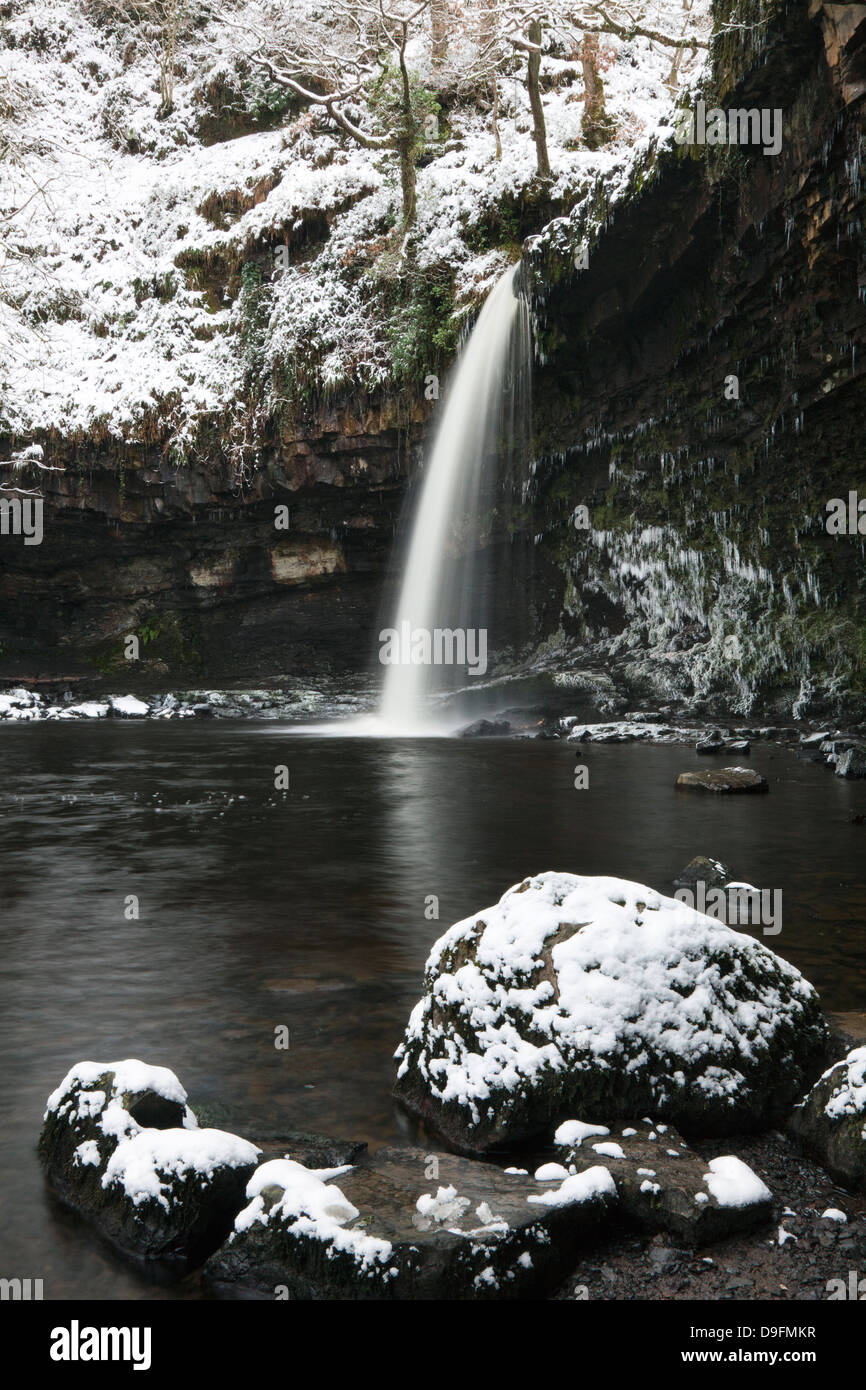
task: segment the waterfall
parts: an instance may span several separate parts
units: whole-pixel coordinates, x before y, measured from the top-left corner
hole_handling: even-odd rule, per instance
[[[503,455],[510,455],[525,423],[531,356],[528,304],[520,291],[519,264],[509,269],[494,286],[447,382],[442,416],[435,433],[412,518],[398,602],[387,633],[394,634],[379,705],[379,720],[389,733],[429,732],[433,719],[431,696],[459,685],[472,685],[472,670],[483,676],[487,643],[485,590],[477,559],[482,542],[481,532],[496,477],[501,474]],[[453,662],[464,653],[468,660]]]

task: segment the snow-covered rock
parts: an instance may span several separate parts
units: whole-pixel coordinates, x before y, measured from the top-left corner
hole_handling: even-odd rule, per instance
[[[827,1034],[815,990],[797,971],[761,943],[642,885],[617,879],[547,872],[509,889],[497,904],[453,925],[434,946],[426,965],[424,995],[413,1011],[398,1053],[397,1096],[464,1151],[478,1152],[529,1136],[574,1113],[607,1119],[654,1113],[690,1132],[722,1133],[771,1125],[787,1112],[803,1083],[818,1072]]]
[[[453,1155],[437,1154],[435,1176],[429,1176],[430,1155],[420,1148],[380,1149],[372,1159],[350,1168],[313,1170],[288,1160],[267,1162],[256,1171],[247,1188],[248,1205],[237,1216],[231,1238],[207,1263],[204,1277],[221,1293],[265,1298],[440,1299],[518,1298],[547,1293],[568,1272],[582,1241],[595,1235],[617,1200],[613,1179],[602,1164],[553,1184]]]
[[[700,1246],[767,1223],[771,1217],[772,1195],[764,1183],[744,1162],[733,1156],[718,1157],[707,1162],[694,1153],[674,1128],[645,1118],[631,1125],[611,1130],[607,1138],[596,1138],[593,1126],[582,1126],[591,1133],[581,1133],[580,1122],[566,1122],[557,1129],[555,1140],[570,1171],[581,1173],[600,1162],[605,1163],[614,1181],[626,1217],[648,1232],[668,1231],[692,1245]]]
[[[866,1047],[861,1046],[851,1050],[844,1059],[825,1071],[804,1100],[794,1108],[788,1124],[789,1131],[804,1150],[845,1186],[866,1190]]]
[[[38,1149],[49,1180],[62,1199],[97,1227],[118,1249],[134,1257],[189,1265],[201,1260],[223,1239],[243,1201],[245,1186],[256,1166],[260,1150],[243,1139],[218,1129],[200,1129],[178,1078],[169,1070],[130,1059],[116,1063],[82,1062],[73,1067],[48,1100]]]
[[[131,695],[127,694],[126,696],[110,696],[109,700],[112,716],[116,718],[146,718],[150,712],[149,707],[146,703]]]

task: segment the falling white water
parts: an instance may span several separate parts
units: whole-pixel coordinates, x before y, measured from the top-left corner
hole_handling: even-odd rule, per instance
[[[470,552],[479,544],[481,478],[486,458],[495,455],[504,431],[506,449],[513,437],[530,365],[529,308],[518,287],[519,265],[509,269],[493,288],[451,374],[414,516],[398,604],[389,626],[398,633],[460,628],[477,632],[484,626],[485,613],[479,588],[473,585],[471,565],[455,563],[462,548]],[[443,685],[443,666],[408,662],[405,650],[399,663],[387,665],[379,709],[380,724],[390,733],[428,732],[433,721],[430,696]],[[464,687],[472,684],[473,678],[465,667],[449,671]]]

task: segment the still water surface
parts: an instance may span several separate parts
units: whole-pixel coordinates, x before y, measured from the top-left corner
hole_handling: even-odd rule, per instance
[[[774,746],[755,746],[750,763],[770,779],[770,795],[719,799],[674,791],[676,773],[708,762],[679,747],[595,746],[581,756],[590,769],[590,790],[573,789],[574,750],[559,742],[298,738],[289,727],[222,722],[141,724],[112,721],[99,726],[46,724],[0,728],[0,1148],[0,1276],[44,1278],[46,1298],[197,1297],[196,1280],[171,1290],[146,1284],[47,1197],[34,1151],[46,1097],[74,1061],[133,1056],[172,1067],[195,1100],[221,1101],[232,1116],[266,1115],[274,1128],[315,1129],[377,1144],[402,1140],[410,1130],[390,1101],[394,1049],[417,996],[428,948],[448,924],[492,902],[524,875],[548,869],[620,875],[670,892],[673,875],[697,852],[723,858],[740,879],[783,891],[783,931],[767,942],[814,981],[829,1009],[866,1009],[866,827],[850,824],[851,813],[866,810],[866,783],[849,783]],[[290,791],[273,790],[277,764],[290,768]],[[132,893],[140,900],[140,920],[124,920],[124,901]],[[439,922],[424,919],[427,896],[439,896]],[[273,1047],[278,1024],[290,1029],[290,1050]]]

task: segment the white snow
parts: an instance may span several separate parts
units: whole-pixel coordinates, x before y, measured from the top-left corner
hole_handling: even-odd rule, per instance
[[[561,1123],[555,1132],[554,1142],[557,1146],[580,1147],[584,1139],[593,1135],[607,1136],[611,1131],[606,1126],[587,1123],[579,1120],[572,1120]]]
[[[772,1195],[769,1189],[747,1164],[735,1156],[722,1156],[708,1161],[710,1172],[703,1175],[703,1181],[718,1204],[725,1207],[743,1207],[770,1200]]]
[[[416,1207],[420,1215],[429,1219],[440,1222],[451,1221],[459,1221],[471,1203],[469,1199],[460,1197],[453,1185],[439,1187],[435,1196],[423,1193],[417,1200]]]
[[[616,1185],[607,1167],[596,1165],[579,1174],[568,1175],[558,1189],[530,1195],[527,1199],[529,1203],[551,1207],[560,1207],[576,1202],[584,1202],[603,1195],[616,1196]]]
[[[392,1243],[367,1234],[360,1228],[353,1228],[348,1224],[358,1219],[359,1211],[330,1180],[351,1170],[347,1168],[312,1170],[293,1160],[271,1160],[259,1167],[246,1187],[248,1205],[235,1217],[234,1230],[241,1233],[256,1223],[266,1226],[277,1221],[284,1223],[290,1232],[320,1241],[336,1251],[348,1253],[364,1271],[389,1263],[392,1252]],[[282,1189],[282,1196],[267,1210],[262,1193],[271,1186]]]
[[[604,1142],[600,1143],[596,1143],[591,1146],[594,1151],[602,1157],[608,1157],[620,1159],[625,1159],[626,1155],[623,1149],[618,1143],[612,1142]]]
[[[74,1151],[73,1157],[73,1161],[76,1165],[87,1166],[99,1166],[100,1160],[99,1148],[95,1140],[87,1140],[78,1145]]]
[[[540,1166],[536,1171],[534,1175],[536,1181],[560,1181],[568,1176],[568,1170],[560,1164],[553,1162],[549,1162]]]
[[[129,718],[145,718],[149,712],[148,705],[136,697],[128,694],[122,697],[114,696],[109,697],[111,708],[114,713]]]
[[[57,1111],[69,1094],[80,1086],[90,1086],[107,1072],[113,1072],[112,1096],[150,1091],[164,1098],[185,1106],[187,1102],[187,1093],[174,1073],[167,1068],[144,1063],[136,1059],[127,1059],[122,1061],[101,1063],[82,1061],[71,1067],[61,1083],[50,1095],[47,1102],[46,1113]],[[95,1103],[95,1097],[101,1096],[103,1105],[106,1097],[100,1091],[81,1094],[79,1106],[82,1114]]]
[[[825,1104],[824,1113],[832,1120],[839,1120],[848,1115],[862,1115],[864,1119],[862,1137],[866,1140],[866,1047],[860,1047],[849,1052],[847,1056],[824,1073],[821,1081],[832,1080],[833,1084],[830,1097]]]
[[[847,1223],[848,1219],[847,1215],[839,1209],[833,1208],[827,1208],[821,1215],[821,1219],[826,1219],[840,1223]]]
[[[180,26],[173,112],[161,116],[155,57],[150,41],[128,46],[133,29],[123,22],[99,23],[99,11],[68,0],[13,0],[0,37],[0,77],[11,72],[21,86],[29,149],[21,166],[3,167],[3,206],[21,208],[10,224],[16,243],[37,253],[16,263],[16,293],[0,301],[0,381],[9,428],[21,436],[39,429],[71,432],[98,424],[117,439],[143,439],[156,411],[169,418],[178,455],[193,445],[201,418],[218,416],[239,397],[245,366],[236,275],[221,298],[211,299],[195,271],[219,256],[231,268],[265,256],[277,242],[303,243],[305,225],[327,219],[329,233],[269,281],[269,368],[282,360],[301,364],[319,391],[350,381],[374,385],[388,381],[394,369],[382,288],[373,277],[384,231],[393,221],[398,197],[392,159],[321,128],[308,111],[286,115],[281,128],[210,141],[202,126],[211,85],[244,86],[248,105],[268,102],[267,84],[254,70],[240,83],[239,64],[249,39],[243,23],[257,14],[256,0],[237,0],[229,25],[210,18]],[[501,159],[486,117],[461,99],[449,109],[450,138],[434,143],[417,179],[419,265],[428,274],[455,273],[462,313],[504,266],[503,252],[477,243],[503,204],[517,203],[537,180],[525,85],[505,75],[499,80]],[[594,153],[581,146],[582,85],[577,62],[544,52],[545,112],[552,168],[551,195],[569,207],[594,198],[602,185],[612,201],[625,189],[633,162],[673,137],[669,50],[640,37],[625,43],[614,37],[602,39],[606,106],[616,126],[611,144]],[[321,20],[321,7],[292,0],[301,31]],[[682,76],[692,82],[703,59],[686,54]],[[438,84],[415,52],[420,78],[435,89]],[[693,15],[705,23],[708,5],[698,0]]]
[[[254,1163],[261,1151],[246,1140],[220,1130],[175,1128],[164,1130],[146,1129],[120,1142],[108,1161],[102,1180],[103,1188],[119,1185],[136,1206],[146,1200],[156,1200],[168,1210],[171,1178],[183,1179],[190,1175],[209,1180],[220,1167],[234,1168]]]

